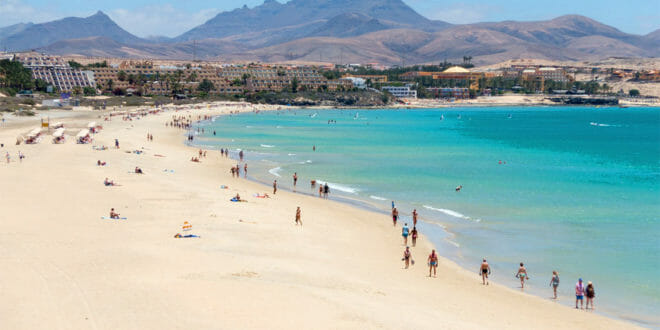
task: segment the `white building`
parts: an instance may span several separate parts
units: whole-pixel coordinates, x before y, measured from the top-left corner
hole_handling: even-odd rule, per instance
[[[413,89],[411,84],[407,84],[406,86],[384,86],[380,89],[383,91],[387,91],[388,92],[397,98],[417,98],[417,90]]]

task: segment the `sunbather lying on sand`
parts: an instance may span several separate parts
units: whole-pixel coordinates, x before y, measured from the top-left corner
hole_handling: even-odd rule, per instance
[[[178,233],[173,237],[176,238],[200,238],[200,236],[192,234],[184,235],[180,235],[182,234]]]

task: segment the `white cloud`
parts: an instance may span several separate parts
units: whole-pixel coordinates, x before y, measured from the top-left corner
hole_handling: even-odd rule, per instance
[[[38,10],[20,0],[0,0],[0,16],[2,19],[0,22],[0,27],[8,26],[19,23],[28,23],[26,22],[40,23],[56,19],[58,18],[54,12],[47,10]]]
[[[205,9],[192,13],[176,8],[169,4],[162,5],[151,5],[129,10],[123,9],[119,9],[111,10],[108,14],[118,25],[130,32],[140,37],[155,36],[164,36],[173,37],[181,34],[203,23],[217,14],[220,11],[216,9]]]
[[[498,10],[498,8],[492,6],[480,4],[481,5],[471,5],[463,3],[454,3],[447,6],[439,6],[427,9],[425,12],[428,18],[439,20],[455,24],[465,24],[485,21],[489,16],[492,16],[493,12]]]

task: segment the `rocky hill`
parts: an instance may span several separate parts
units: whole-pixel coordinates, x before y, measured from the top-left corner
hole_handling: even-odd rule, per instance
[[[272,62],[293,61],[339,63],[361,63],[406,64],[461,60],[465,56],[471,56],[475,64],[488,64],[516,58],[532,58],[554,60],[592,60],[610,57],[658,57],[660,53],[660,29],[645,36],[628,34],[583,16],[573,15],[562,16],[548,21],[522,22],[511,21],[457,25],[427,19],[410,8],[401,0],[294,0],[284,3],[272,0],[266,0],[262,5],[251,8],[245,7],[221,13],[206,22],[175,38],[158,37],[142,39],[128,33],[101,12],[86,18],[67,18],[49,23],[17,25],[0,29],[0,46],[13,50],[28,50],[36,48],[47,53],[122,57],[188,59],[211,59]]]

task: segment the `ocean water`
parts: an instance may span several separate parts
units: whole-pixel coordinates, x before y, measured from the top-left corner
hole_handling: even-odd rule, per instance
[[[244,149],[251,179],[269,183],[276,178],[281,187],[292,187],[292,173],[298,172],[298,192],[315,194],[309,183],[312,179],[329,183],[333,198],[389,213],[391,201],[395,201],[404,222],[410,222],[410,212],[416,208],[421,218],[418,229],[433,240],[440,253],[475,271],[475,282],[481,258],[486,257],[493,267],[493,281],[515,288],[520,284],[514,276],[519,262],[524,262],[531,276],[525,291],[548,299],[552,294],[549,284],[552,270],[558,270],[561,279],[558,304],[574,305],[574,285],[579,277],[596,285],[596,312],[654,327],[659,326],[660,290],[654,282],[660,262],[660,108],[521,107],[415,110],[287,110],[226,116],[197,124],[206,132],[197,136],[195,143],[210,148],[229,147],[233,153]],[[392,221],[384,213],[381,221]],[[454,190],[459,185],[464,186],[459,193]]]

